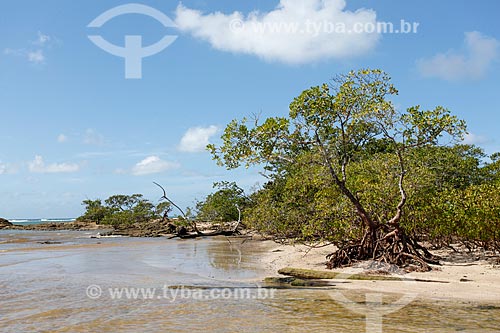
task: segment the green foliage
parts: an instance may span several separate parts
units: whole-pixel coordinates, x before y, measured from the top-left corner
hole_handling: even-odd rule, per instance
[[[82,203],[85,207],[85,211],[84,215],[80,216],[77,220],[86,221],[92,221],[98,224],[102,222],[105,217],[111,213],[109,208],[102,205],[101,199],[94,200],[86,199]]]
[[[491,162],[486,164],[482,170],[483,170],[483,174],[482,176],[486,179],[485,180],[490,182],[493,183],[500,184],[500,152],[499,152],[492,154],[490,157]]]
[[[198,220],[210,221],[227,222],[238,220],[239,215],[238,208],[242,209],[247,204],[248,200],[245,195],[243,190],[234,182],[228,182],[224,181],[214,183],[213,187],[218,189],[215,193],[209,194],[204,201],[199,202],[195,205],[198,212],[197,217]]]
[[[500,184],[486,184],[472,185],[463,189],[449,188],[428,199],[427,203],[417,206],[410,216],[417,226],[419,235],[426,235],[432,241],[438,244],[460,241],[469,247],[479,246],[488,249],[500,250],[500,204]]]
[[[337,77],[331,86],[326,84],[306,90],[291,103],[289,117],[274,117],[262,121],[233,120],[225,130],[221,147],[209,146],[215,160],[230,169],[243,165],[265,165],[269,182],[250,196],[250,204],[245,211],[245,221],[251,226],[279,237],[295,237],[305,240],[323,239],[341,244],[360,237],[366,227],[358,203],[377,227],[396,221],[410,234],[439,243],[448,243],[456,240],[491,248],[500,248],[500,153],[492,154],[490,163],[484,163],[485,155],[481,149],[468,145],[439,146],[440,139],[450,142],[461,139],[466,131],[465,123],[440,106],[427,111],[418,106],[410,107],[404,113],[397,112],[388,98],[398,93],[386,73],[378,70],[362,70]],[[400,220],[396,219],[398,210],[401,214]]]
[[[170,207],[168,203],[160,203],[157,207],[147,200],[140,194],[135,194],[131,195],[114,195],[105,200],[104,206],[101,200],[86,200],[82,202],[85,207],[85,213],[77,219],[81,221],[90,221],[102,224],[106,224],[115,226],[128,225],[135,223],[143,223],[158,218],[162,216],[170,211]]]
[[[170,202],[165,201],[161,201],[155,208],[155,213],[157,216],[161,216],[165,219],[172,210],[172,206],[170,203]]]
[[[340,242],[359,233],[361,229],[361,224],[354,225],[350,223],[356,218],[353,210],[337,188],[333,187],[326,175],[327,171],[322,165],[314,162],[316,156],[310,152],[297,158],[296,163],[288,165],[286,173],[265,184],[264,187],[250,196],[250,204],[245,211],[245,223],[260,231],[272,234],[279,238],[298,238],[304,240],[310,240],[321,239]]]
[[[141,194],[135,194],[131,195],[114,195],[105,200],[106,205],[110,208],[117,211],[121,211],[132,210],[135,205],[136,205],[143,200]]]
[[[480,148],[469,145],[457,145],[450,147],[424,147],[419,149],[415,149],[410,152],[411,156],[410,161],[415,176],[424,179],[428,179],[426,186],[431,187],[438,190],[442,190],[449,187],[462,189],[471,185],[475,185],[484,181],[483,171],[481,169],[481,161],[485,156],[483,152]]]
[[[289,117],[277,117],[265,119],[261,124],[257,119],[250,125],[245,118],[241,121],[233,120],[225,129],[220,147],[208,146],[215,160],[230,169],[243,165],[265,164],[271,181],[267,186],[252,197],[253,204],[248,211],[248,218],[261,229],[266,229],[280,235],[294,235],[305,238],[320,238],[342,242],[362,235],[362,230],[368,227],[372,230],[398,225],[408,195],[419,195],[418,190],[426,187],[417,179],[408,177],[418,168],[418,163],[412,163],[413,154],[422,149],[436,147],[441,137],[445,136],[449,139],[460,139],[465,132],[465,123],[440,106],[430,110],[424,110],[419,106],[410,107],[403,114],[397,111],[389,98],[398,93],[387,74],[379,70],[362,70],[335,77],[332,85],[325,84],[306,90],[291,102]],[[448,180],[450,176],[441,176]]]

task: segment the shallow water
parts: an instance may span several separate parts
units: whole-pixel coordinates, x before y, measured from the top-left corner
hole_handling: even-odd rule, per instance
[[[44,232],[0,231],[0,332],[190,332],[194,331],[223,332],[365,332],[366,317],[352,312],[336,296],[335,289],[322,290],[306,289],[259,289],[263,272],[259,268],[259,256],[265,249],[243,239],[229,239],[224,238],[188,240],[113,238],[89,239],[89,232]],[[383,332],[498,332],[500,325],[500,307],[483,304],[451,303],[435,303],[415,301],[402,308],[388,308],[391,313],[383,317]],[[111,292],[127,287],[142,288],[156,293],[134,297],[113,297]],[[362,302],[366,297],[359,292],[342,291],[343,297]],[[101,288],[99,298],[94,294],[87,295],[89,286]],[[248,298],[236,297],[238,288],[246,288]],[[399,295],[386,295],[383,303],[392,303]],[[377,311],[376,305],[369,305],[369,309]]]

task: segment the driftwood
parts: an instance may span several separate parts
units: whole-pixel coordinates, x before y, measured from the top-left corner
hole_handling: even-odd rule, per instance
[[[236,233],[232,230],[219,230],[217,231],[208,232],[204,233],[203,232],[197,233],[190,233],[181,235],[177,234],[172,238],[178,237],[182,239],[188,239],[200,237],[219,236],[232,236]]]
[[[159,184],[155,182],[152,182],[156,185],[162,189],[164,195],[160,198],[167,201],[180,211],[183,217],[189,224],[191,226],[195,233],[187,233],[185,228],[178,229],[177,233],[169,238],[169,239],[178,237],[182,239],[189,239],[201,237],[222,236],[231,236],[237,234],[241,219],[241,212],[238,206],[236,207],[238,211],[239,215],[237,223],[235,227],[231,230],[220,230],[209,232],[204,233],[200,231],[197,226],[195,221],[191,220],[178,205],[175,204],[172,200],[167,197],[165,189]]]

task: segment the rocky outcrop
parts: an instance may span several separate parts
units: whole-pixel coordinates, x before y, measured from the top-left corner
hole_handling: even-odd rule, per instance
[[[13,224],[7,220],[2,218],[0,218],[0,229],[4,229],[2,228],[13,226]]]
[[[188,226],[177,225],[172,221],[159,219],[143,223],[136,223],[129,225],[116,226],[114,230],[110,233],[114,235],[136,237],[161,237],[165,236],[171,238],[177,237],[185,239],[209,236],[230,236],[237,233],[234,229],[231,224],[198,223],[198,228],[199,232],[196,232]]]
[[[152,221],[143,223],[135,223],[130,225],[116,226],[112,234],[117,235],[135,237],[159,237],[169,235],[176,233],[179,227],[169,221],[157,220]]]
[[[5,225],[0,222],[0,229],[23,230],[50,231],[60,231],[64,230],[83,231],[98,231],[100,236],[118,236],[141,237],[168,237],[193,238],[203,236],[214,236],[221,235],[228,236],[234,234],[234,230],[230,230],[230,225],[222,225],[211,223],[199,223],[199,230],[204,232],[196,233],[188,227],[176,224],[175,221],[167,219],[158,219],[147,222],[139,223],[135,223],[128,225],[120,225],[116,226],[108,225],[100,225],[93,222],[79,221],[60,223],[48,223],[28,225],[13,225],[7,221]]]

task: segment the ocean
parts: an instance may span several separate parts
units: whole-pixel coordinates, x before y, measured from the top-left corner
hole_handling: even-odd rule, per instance
[[[8,219],[9,221],[15,225],[30,225],[48,223],[63,223],[72,222],[76,220],[75,218],[41,218],[37,219]]]

